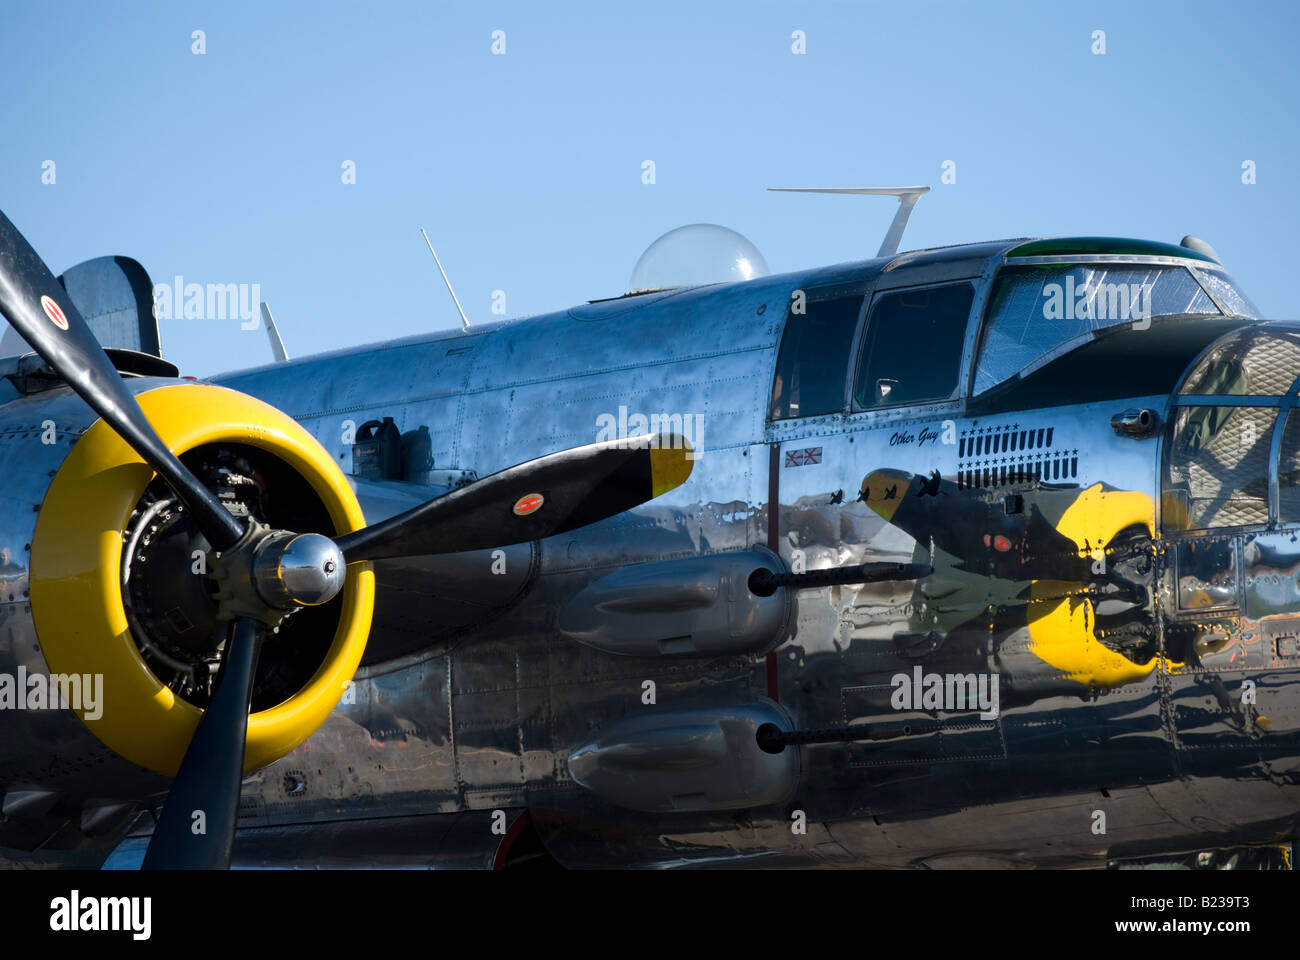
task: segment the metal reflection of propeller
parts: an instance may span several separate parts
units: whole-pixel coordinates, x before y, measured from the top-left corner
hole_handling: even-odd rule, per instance
[[[231,624],[217,691],[200,720],[179,769],[145,857],[146,868],[210,868],[230,865],[253,684],[264,633],[295,608],[329,602],[345,584],[346,564],[387,557],[455,552],[505,545],[554,535],[610,517],[681,485],[692,471],[686,445],[674,435],[651,447],[647,436],[616,444],[594,444],[549,455],[507,469],[368,528],[332,540],[319,534],[298,534],[236,519],[163,443],[60,284],[14,225],[0,212],[0,311],[45,361],[164,479],[189,510],[216,554],[217,571],[225,586],[219,617]],[[192,817],[202,810],[206,830],[192,831]]]

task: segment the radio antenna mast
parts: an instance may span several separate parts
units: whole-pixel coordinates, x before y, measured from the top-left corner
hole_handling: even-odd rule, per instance
[[[460,315],[463,331],[468,331],[470,326],[469,322],[446,273],[424,229],[419,230],[423,236],[456,307]]]
[[[881,196],[893,196],[898,198],[898,207],[896,213],[876,256],[880,257],[891,256],[897,253],[903,233],[913,208],[919,198],[931,189],[927,186],[911,186],[907,187],[864,188],[768,188],[770,192],[791,192]]]

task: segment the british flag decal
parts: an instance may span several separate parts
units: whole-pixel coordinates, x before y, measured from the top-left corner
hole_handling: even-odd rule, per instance
[[[814,447],[786,451],[784,467],[795,467],[821,463],[823,450],[821,447]]]

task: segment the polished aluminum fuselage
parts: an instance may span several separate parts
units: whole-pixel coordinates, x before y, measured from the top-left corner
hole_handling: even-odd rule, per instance
[[[1292,837],[1300,811],[1300,660],[1286,662],[1274,635],[1240,610],[1220,615],[1234,641],[1190,671],[1161,656],[1144,676],[1110,685],[1086,680],[1042,659],[1042,638],[1011,614],[1021,590],[983,576],[934,651],[904,651],[894,638],[918,634],[918,595],[912,581],[806,589],[791,596],[789,621],[771,649],[625,655],[574,640],[563,613],[592,582],[634,565],[768,549],[794,570],[922,559],[934,551],[854,498],[873,470],[954,478],[1000,466],[973,438],[1014,434],[1040,438],[1035,455],[1081,491],[1099,483],[1160,501],[1159,437],[1132,438],[1110,428],[1111,417],[1131,407],[1169,415],[1170,397],[1135,385],[1125,397],[988,413],[963,400],[854,412],[769,421],[774,366],[792,291],[838,285],[862,293],[963,278],[977,289],[958,398],[968,396],[984,298],[1008,244],[989,244],[718,286],[599,302],[543,316],[348,350],[214,378],[279,407],[304,425],[351,475],[357,427],[389,416],[404,435],[427,429],[433,464],[416,482],[356,480],[370,522],[453,485],[554,451],[634,432],[636,414],[702,424],[692,477],[680,489],[595,526],[504,551],[378,564],[376,627],[354,686],[322,728],[296,751],[247,780],[241,804],[241,836],[268,862],[321,859],[319,839],[329,834],[334,862],[458,862],[452,852],[478,849],[490,863],[502,839],[491,813],[528,814],[550,853],[568,865],[870,865],[1103,864],[1107,858]],[[875,726],[884,736],[792,745],[789,788],[778,802],[751,805],[690,795],[675,810],[632,808],[576,781],[569,758],[604,732],[654,716],[739,716],[749,709],[769,710],[789,731]],[[889,709],[891,681],[914,670],[999,675],[1003,685],[999,714]],[[54,454],[5,494],[5,547],[19,568]],[[1275,608],[1285,618],[1300,609],[1291,565],[1300,564],[1290,527],[1235,533],[1238,551],[1267,536],[1271,567],[1241,577],[1276,575],[1286,582]],[[19,597],[1,606],[7,663],[40,658]],[[105,755],[88,733],[43,734],[39,718],[27,718],[22,736],[48,743],[52,754]],[[1234,721],[1243,680],[1255,682],[1269,728]],[[156,778],[112,760],[123,796],[160,788]],[[2,431],[37,429],[22,413],[23,398],[3,408]],[[409,846],[373,842],[382,817],[411,836]],[[61,790],[83,796],[99,781],[69,773]],[[436,814],[461,830],[416,829]],[[1152,621],[1165,622],[1158,585],[1151,595]],[[1167,567],[1157,538],[1152,584]],[[9,760],[27,755],[7,736]]]

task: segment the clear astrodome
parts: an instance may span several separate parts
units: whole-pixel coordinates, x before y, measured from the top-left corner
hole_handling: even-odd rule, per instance
[[[769,275],[770,271],[765,260],[754,244],[738,232],[716,224],[697,223],[676,228],[662,235],[645,250],[636,263],[629,282],[628,293],[633,294],[665,289],[742,281]]]

